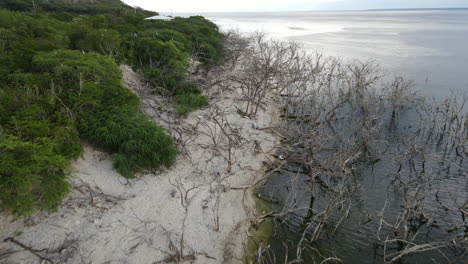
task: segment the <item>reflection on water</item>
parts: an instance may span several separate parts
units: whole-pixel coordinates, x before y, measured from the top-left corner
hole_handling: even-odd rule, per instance
[[[401,186],[397,180],[397,176],[409,185],[430,179],[430,183],[425,185],[423,202],[425,214],[431,219],[424,223],[412,241],[416,244],[434,243],[438,241],[447,241],[458,232],[466,235],[467,230],[463,231],[463,218],[459,209],[468,199],[468,164],[465,156],[458,158],[441,144],[428,145],[420,157],[415,159],[415,165],[398,167],[407,163],[401,161],[402,152],[410,151],[403,146],[406,138],[419,133],[420,126],[415,125],[417,116],[413,110],[407,110],[401,114],[397,130],[390,130],[384,125],[379,134],[381,154],[379,162],[370,164],[365,162],[353,164],[353,177],[346,182],[347,188],[351,189],[349,215],[341,222],[341,215],[333,213],[320,239],[309,245],[319,250],[322,256],[339,258],[345,263],[383,263],[384,250],[381,239],[379,242],[380,214],[390,223],[394,223],[401,214],[404,201]],[[289,162],[283,168],[281,172],[272,176],[257,192],[266,199],[273,201],[278,212],[294,209],[292,213],[288,213],[276,220],[276,232],[271,241],[273,249],[279,259],[284,258],[284,242],[288,241],[290,245],[289,251],[290,259],[296,255],[295,245],[303,238],[304,225],[311,203],[315,213],[319,212],[328,206],[330,200],[326,189],[320,188],[314,192],[315,198],[311,201],[311,192],[310,175],[305,167]],[[435,250],[406,256],[400,263],[465,263],[466,259],[459,257],[465,253],[456,248],[445,247]],[[323,259],[314,250],[303,256],[307,263],[320,263]],[[393,231],[383,228],[380,234],[380,239],[394,236]],[[300,149],[293,149],[293,155],[300,153]],[[340,228],[333,229],[338,223]],[[382,123],[389,123],[388,118]]]
[[[269,13],[221,14],[205,14],[206,17],[212,20],[224,29],[238,28],[242,32],[264,31],[274,37],[287,40],[294,40],[303,43],[305,48],[312,51],[319,50],[327,54],[343,59],[375,60],[391,73],[403,73],[406,77],[415,81],[419,90],[431,97],[445,97],[448,91],[468,91],[468,68],[465,64],[468,60],[468,10],[458,11],[395,11],[351,12],[303,12]]]
[[[441,99],[453,93],[468,92],[468,11],[401,11],[367,12],[300,12],[278,13],[222,14],[204,14],[224,29],[238,28],[241,32],[263,31],[276,39],[300,41],[308,51],[320,51],[343,60],[376,60],[389,74],[400,73],[416,82],[416,87],[425,96]],[[345,263],[383,263],[384,250],[382,240],[396,236],[396,231],[381,226],[380,215],[389,223],[394,223],[401,215],[405,201],[402,194],[403,190],[424,181],[429,182],[422,184],[425,194],[424,203],[427,215],[432,217],[420,228],[412,231],[418,235],[412,237],[414,244],[445,240],[454,233],[462,233],[464,223],[459,209],[468,198],[467,160],[466,155],[454,164],[448,164],[454,154],[437,145],[424,145],[424,154],[403,162],[394,158],[408,156],[404,153],[421,148],[422,140],[411,147],[405,145],[412,136],[424,134],[417,130],[423,125],[414,111],[402,111],[397,129],[391,130],[383,125],[377,139],[378,147],[383,154],[377,163],[357,163],[353,165],[353,176],[346,180],[350,203],[349,213],[343,222],[340,214],[331,213],[319,240],[311,242],[310,246],[321,251],[304,256],[307,263],[320,263],[323,259],[318,256],[339,257]],[[301,239],[305,221],[315,212],[320,212],[330,204],[331,195],[321,187],[312,189],[310,175],[302,166],[289,163],[281,172],[271,177],[259,191],[260,195],[273,201],[277,211],[282,212],[286,209],[294,208],[293,212],[285,213],[276,220],[272,246],[280,260],[284,255],[285,241],[289,241],[289,255],[295,256],[297,252],[294,246]],[[462,254],[455,249],[445,248],[420,254],[411,254],[400,263],[463,263],[466,259],[455,259]],[[335,124],[343,131],[352,126],[353,116]],[[301,152],[301,148],[293,148],[293,153]],[[340,222],[340,229],[333,229]],[[381,120],[387,125],[389,120]]]

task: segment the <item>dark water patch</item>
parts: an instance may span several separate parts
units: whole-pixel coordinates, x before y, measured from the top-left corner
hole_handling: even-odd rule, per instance
[[[448,135],[441,141],[441,131],[436,132],[435,140],[426,140],[431,132],[422,130],[427,129],[427,124],[414,109],[407,109],[399,114],[398,124],[392,128],[386,125],[380,126],[376,138],[376,148],[380,154],[376,162],[357,161],[352,167],[352,177],[343,182],[349,192],[349,211],[345,218],[339,212],[330,212],[326,223],[318,239],[303,240],[313,234],[313,229],[304,232],[310,213],[322,212],[328,206],[333,195],[320,183],[311,184],[311,176],[315,168],[304,167],[296,163],[287,163],[283,170],[271,177],[259,191],[260,195],[275,202],[275,206],[280,216],[275,219],[273,236],[270,242],[273,250],[281,260],[287,252],[292,257],[297,255],[297,245],[299,241],[308,248],[301,256],[306,263],[318,263],[328,258],[339,258],[345,263],[383,263],[385,253],[388,261],[399,254],[405,244],[383,242],[389,239],[395,239],[397,230],[389,226],[401,221],[410,198],[419,199],[421,208],[410,211],[416,215],[407,218],[408,237],[414,245],[429,244],[438,248],[412,254],[409,253],[400,259],[398,263],[465,263],[466,248],[451,243],[466,243],[467,226],[460,209],[468,199],[468,162],[466,156],[458,156],[454,150],[448,146],[452,144]],[[353,133],[346,127],[352,127],[354,121],[349,116],[340,121],[336,121],[332,124],[337,131],[343,131],[342,138],[353,138]],[[333,154],[332,149],[313,155],[319,159],[324,159]],[[380,121],[386,124],[390,123],[391,116],[386,110]],[[415,194],[404,194],[407,192],[425,192],[420,198]],[[451,236],[461,238],[463,240],[451,240]],[[330,146],[337,142],[329,142]]]

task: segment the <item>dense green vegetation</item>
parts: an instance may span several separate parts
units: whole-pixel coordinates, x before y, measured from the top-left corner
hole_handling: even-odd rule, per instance
[[[113,154],[115,169],[125,177],[131,177],[141,170],[171,165],[175,160],[177,151],[170,137],[166,135],[165,130],[139,111],[139,98],[123,86],[118,64],[125,63],[144,74],[155,90],[171,97],[178,112],[184,115],[208,104],[207,99],[186,77],[189,58],[194,57],[201,62],[201,67],[208,68],[220,61],[222,54],[222,36],[215,25],[202,17],[176,18],[171,21],[144,20],[152,12],[131,9],[118,1],[80,1],[80,6],[73,1],[62,0],[36,1],[33,6],[31,1],[9,0],[0,2],[0,208],[7,209],[17,215],[25,215],[37,209],[53,210],[70,190],[66,178],[70,160],[81,155],[80,139],[85,139]]]
[[[101,13],[106,12],[110,10],[125,9],[129,10],[133,9],[130,6],[126,5],[119,0],[50,0],[3,0],[0,3],[0,8],[4,8],[17,11],[51,11],[55,12],[66,11],[78,13]],[[149,12],[140,9],[139,12]]]

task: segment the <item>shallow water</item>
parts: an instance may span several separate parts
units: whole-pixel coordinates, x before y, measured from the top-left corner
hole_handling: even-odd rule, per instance
[[[337,57],[343,60],[376,60],[388,74],[400,74],[415,81],[416,87],[425,97],[433,97],[440,100],[453,92],[458,94],[468,91],[468,10],[452,11],[436,11],[311,12],[224,14],[204,14],[224,29],[238,29],[242,32],[263,31],[275,38],[298,41],[309,51],[320,51],[328,55]],[[397,167],[390,151],[382,156],[382,160],[372,166],[364,165],[355,168],[355,177],[348,183],[352,188],[350,215],[332,236],[330,230],[319,240],[312,245],[320,250],[322,255],[339,257],[345,263],[383,263],[382,248],[377,238],[378,214],[386,204],[385,217],[390,220],[395,219],[401,210],[401,195],[398,189],[392,182]],[[448,229],[460,224],[461,216],[456,209],[468,199],[467,159],[460,164],[463,172],[457,169],[435,173],[442,161],[438,158],[442,154],[434,147],[434,158],[427,161],[428,170],[433,170],[436,175],[427,196],[428,213],[435,217],[436,222],[422,228],[416,242],[431,242],[446,238]],[[275,201],[278,211],[286,204],[295,204],[300,209],[282,219],[278,219],[273,238],[270,242],[274,250],[280,258],[284,256],[284,241],[289,240],[293,242],[299,240],[303,221],[307,214],[311,195],[308,190],[307,175],[290,171],[297,171],[302,168],[296,166],[273,176],[259,191],[261,195]],[[444,249],[440,252],[430,252],[406,257],[402,263],[450,263],[459,253]],[[392,134],[383,134],[384,140],[391,142],[392,138],[404,137],[408,133],[415,132],[406,130],[414,121],[414,117],[408,112],[402,114],[400,128]],[[314,205],[315,209],[323,208],[329,202],[318,190]],[[305,259],[307,263],[320,263],[320,259],[315,253]],[[295,248],[289,248],[290,256],[295,256]],[[297,190],[297,196],[291,197],[291,189]],[[333,226],[338,220],[335,215],[330,222]],[[468,260],[462,259],[456,263],[463,263]]]
[[[340,216],[332,213],[329,225],[324,228],[322,237],[310,245],[321,251],[322,256],[339,258],[345,263],[384,263],[382,243],[377,238],[380,211],[385,207],[384,214],[386,221],[393,223],[402,209],[403,202],[400,188],[394,181],[398,167],[393,154],[398,150],[394,147],[405,137],[415,132],[416,127],[411,125],[412,116],[411,111],[407,111],[408,116],[402,115],[398,131],[387,132],[387,128],[382,127],[381,139],[386,138],[388,148],[382,144],[381,149],[387,149],[381,156],[381,160],[374,164],[358,164],[353,167],[353,177],[348,180],[347,185],[350,190],[350,212],[348,217],[342,222],[337,230],[333,232],[334,227],[339,221]],[[420,229],[420,233],[413,242],[421,244],[432,242],[449,240],[453,235],[446,231],[464,222],[458,209],[468,198],[467,157],[455,166],[450,166],[450,170],[442,169],[444,161],[443,147],[431,146],[426,153],[424,174],[431,175],[435,179],[427,186],[424,202],[425,213],[431,217],[431,222]],[[265,199],[275,201],[276,208],[279,212],[284,208],[294,208],[295,212],[279,218],[276,222],[276,232],[271,240],[272,248],[281,260],[284,255],[284,240],[292,243],[289,251],[290,259],[296,255],[296,249],[292,246],[300,240],[303,230],[303,222],[307,215],[311,197],[307,174],[301,172],[302,167],[289,164],[283,171],[271,177],[258,191]],[[466,263],[467,259],[457,259],[462,251],[446,247],[437,250],[407,256],[400,263]],[[321,189],[315,192],[316,197],[312,208],[319,212],[329,204],[329,197],[323,197],[325,190]],[[304,254],[305,263],[321,263],[321,258],[316,254]],[[404,170],[400,175],[409,182],[413,181],[412,176]],[[380,238],[392,237],[392,232],[382,231]],[[415,166],[421,171],[421,159]],[[459,229],[458,234],[463,234],[463,230]],[[297,193],[293,196],[291,190]]]

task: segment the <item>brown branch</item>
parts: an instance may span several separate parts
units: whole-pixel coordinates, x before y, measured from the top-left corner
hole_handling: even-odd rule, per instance
[[[56,262],[54,262],[49,258],[38,253],[45,251],[45,249],[41,250],[38,250],[26,245],[23,243],[15,239],[16,238],[9,237],[4,240],[4,242],[9,242],[13,243],[27,251],[31,253],[43,261],[45,261],[53,264]]]

